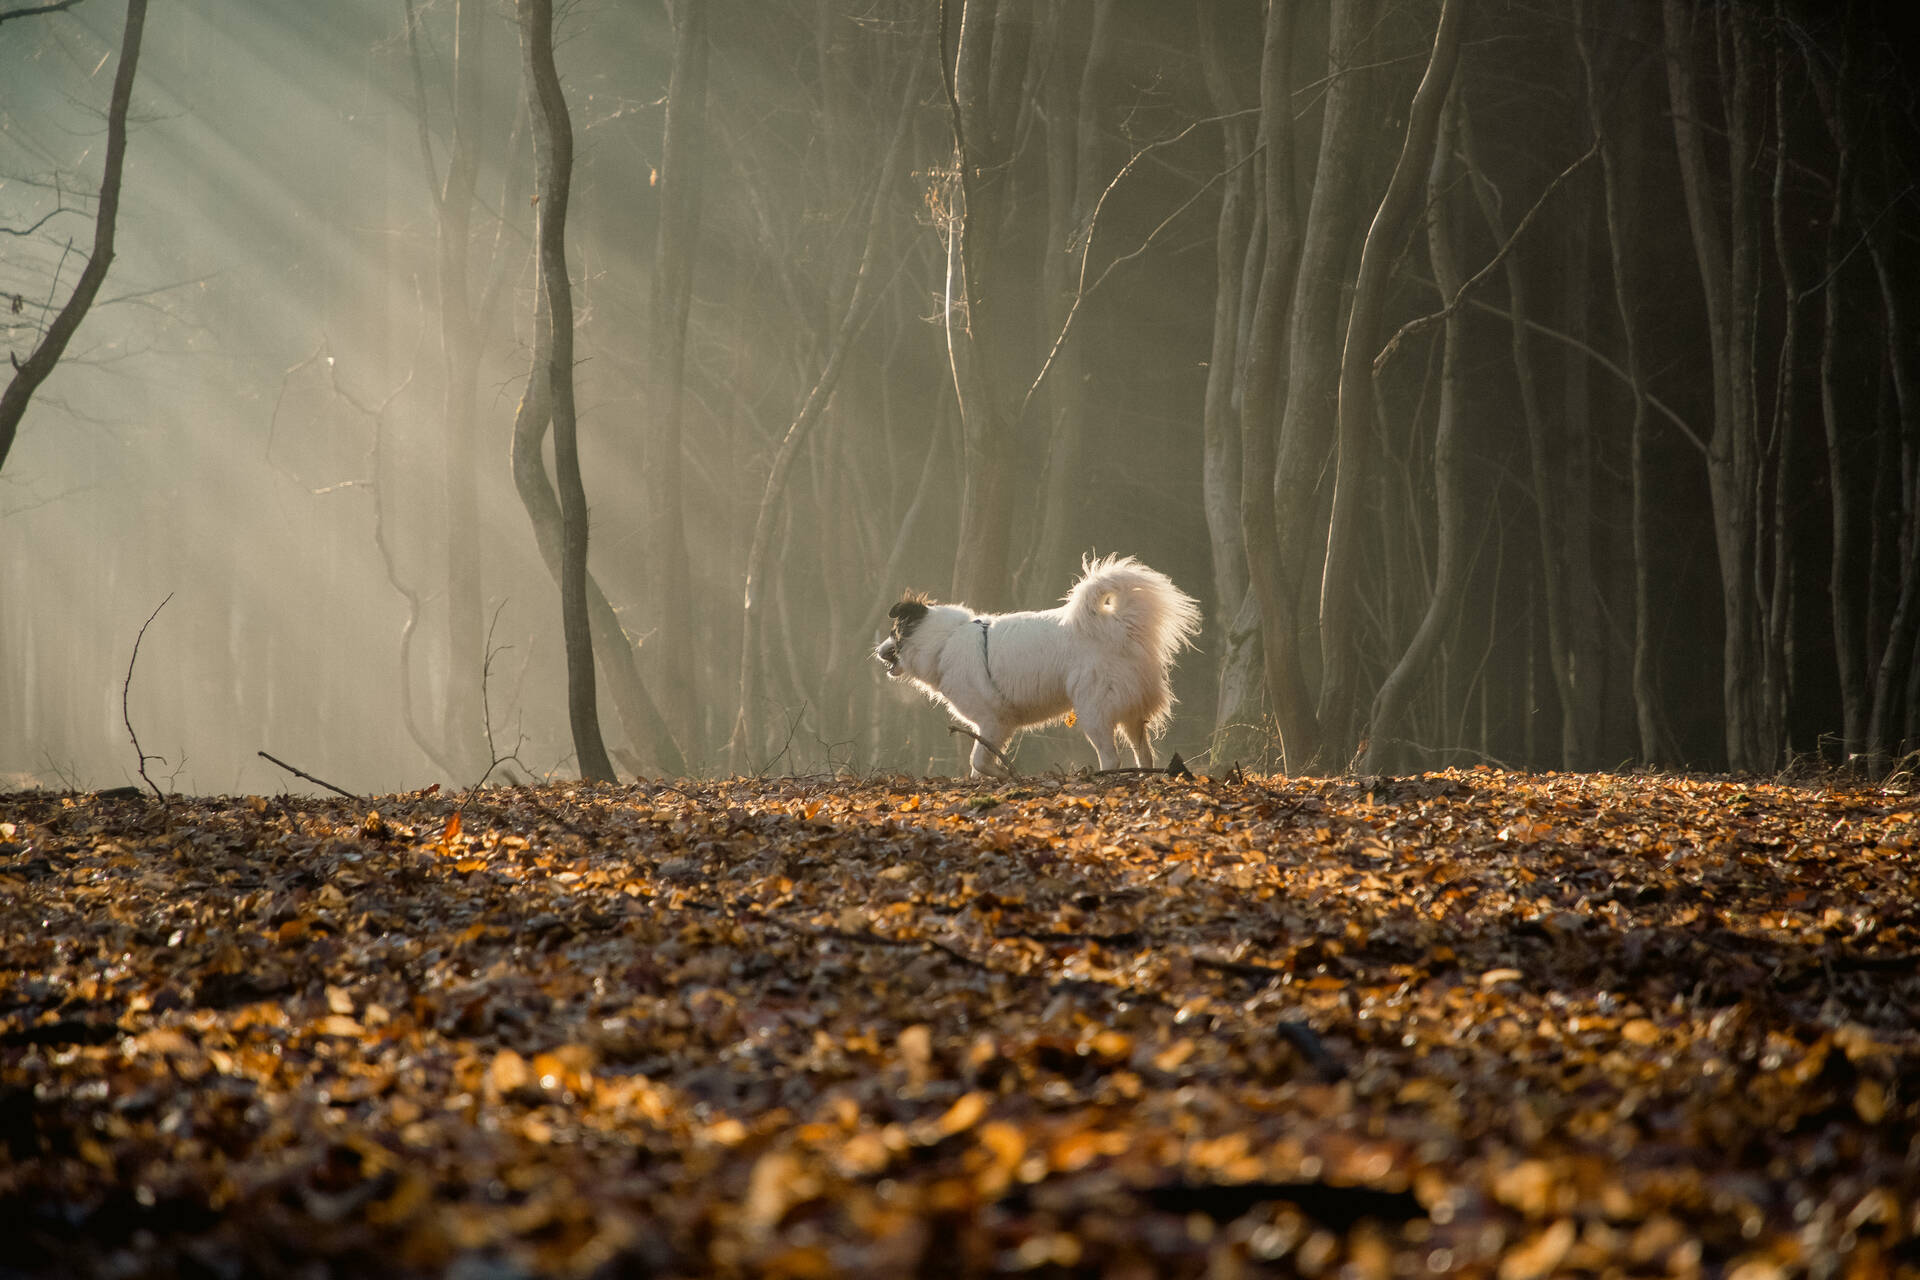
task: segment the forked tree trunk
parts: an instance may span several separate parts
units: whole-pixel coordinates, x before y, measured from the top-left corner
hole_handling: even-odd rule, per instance
[[[1348,764],[1354,749],[1361,676],[1362,521],[1375,480],[1371,443],[1375,429],[1373,371],[1391,267],[1402,246],[1406,224],[1416,206],[1457,64],[1466,0],[1443,0],[1429,63],[1412,100],[1402,148],[1363,245],[1341,357],[1337,411],[1337,468],[1321,589],[1319,628],[1323,673],[1318,716],[1323,736],[1323,759],[1330,767]]]
[[[1465,449],[1459,422],[1459,374],[1465,334],[1464,310],[1455,307],[1445,319],[1434,445],[1436,540],[1434,584],[1431,597],[1413,637],[1381,685],[1372,703],[1362,771],[1376,774],[1398,755],[1396,737],[1413,695],[1458,612],[1465,585],[1464,528],[1467,520]],[[1429,255],[1443,303],[1451,300],[1461,289],[1451,209],[1452,174],[1459,101],[1451,96],[1432,146],[1427,185]]]
[[[1376,0],[1334,0],[1329,18],[1327,84],[1317,162],[1304,225],[1296,232],[1290,223],[1277,238],[1273,227],[1275,176],[1269,172],[1268,253],[1297,245],[1297,268],[1289,256],[1284,265],[1292,282],[1290,307],[1273,328],[1273,341],[1282,345],[1285,366],[1273,373],[1272,392],[1283,399],[1269,495],[1275,528],[1272,612],[1263,597],[1263,630],[1269,690],[1288,771],[1324,766],[1322,730],[1312,690],[1321,678],[1322,659],[1315,617],[1326,547],[1320,492],[1333,446],[1339,375],[1342,304],[1363,218],[1359,197],[1368,139],[1378,119],[1362,48],[1375,29]],[[1263,121],[1269,146],[1292,122],[1291,100],[1263,94]],[[1284,186],[1286,209],[1291,210],[1291,181]],[[1256,333],[1254,360],[1266,354]]]
[[[1263,155],[1262,229],[1248,238],[1248,258],[1259,257],[1258,279],[1252,290],[1240,418],[1242,453],[1241,525],[1251,586],[1258,605],[1266,685],[1280,740],[1282,766],[1291,772],[1306,769],[1318,740],[1300,654],[1296,620],[1297,570],[1287,565],[1280,533],[1277,502],[1283,487],[1292,488],[1279,472],[1279,446],[1290,343],[1290,310],[1301,282],[1302,230],[1294,199],[1295,174],[1291,68],[1294,10],[1291,0],[1269,0],[1263,37],[1259,123],[1255,146]],[[1329,95],[1341,92],[1337,81]]]

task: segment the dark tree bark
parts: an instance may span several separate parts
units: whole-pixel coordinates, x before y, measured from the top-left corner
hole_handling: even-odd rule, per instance
[[[648,378],[651,389],[651,426],[644,443],[647,507],[643,517],[648,564],[654,577],[653,607],[645,611],[659,622],[651,645],[658,651],[654,665],[663,713],[678,739],[693,742],[697,701],[691,568],[684,513],[683,443],[687,334],[704,183],[709,50],[709,0],[682,0],[674,6],[676,38],[668,91],[658,189],[661,202],[653,262],[648,323]]]
[[[543,343],[537,343],[530,378],[544,379],[552,425],[562,531],[560,587],[568,673],[568,708],[578,766],[584,779],[603,783],[616,780],[600,731],[587,596],[588,513],[578,456],[573,371],[573,312],[565,249],[565,233],[572,165],[571,122],[553,57],[551,0],[516,0],[520,17],[525,70],[534,115],[539,275],[549,317]]]
[[[1359,544],[1367,494],[1375,481],[1371,444],[1375,423],[1373,371],[1390,271],[1419,195],[1458,58],[1466,0],[1443,0],[1429,63],[1414,96],[1399,157],[1363,244],[1341,359],[1337,411],[1338,458],[1325,564],[1321,577],[1320,638],[1323,673],[1318,715],[1323,737],[1323,760],[1331,767],[1347,763],[1354,750],[1360,682],[1362,568]]]
[[[127,136],[127,117],[141,48],[147,5],[146,0],[129,0],[120,51],[107,112],[108,128],[102,182],[97,199],[93,247],[74,289],[25,360],[13,359],[13,374],[0,397],[0,470],[4,465],[33,395],[54,369],[97,296],[113,259]]]

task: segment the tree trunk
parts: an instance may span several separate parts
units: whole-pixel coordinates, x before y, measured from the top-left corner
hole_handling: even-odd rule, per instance
[[[1090,218],[1102,188],[1098,172],[1100,79],[1111,57],[1113,0],[1095,0],[1085,56],[1077,77],[1069,75],[1072,64],[1065,60],[1063,11],[1069,7],[1057,0],[1049,17],[1058,29],[1046,74],[1048,171],[1047,233],[1042,271],[1044,331],[1050,338],[1070,325],[1082,279],[1074,268],[1092,228]],[[1048,408],[1046,481],[1040,511],[1040,529],[1020,591],[1025,603],[1038,607],[1052,602],[1066,589],[1081,553],[1074,536],[1083,484],[1082,449],[1086,396],[1080,338],[1069,334],[1053,354],[1042,401]]]
[[[1427,607],[1411,641],[1380,687],[1372,703],[1363,773],[1380,773],[1394,756],[1395,737],[1413,694],[1458,611],[1465,584],[1464,527],[1467,519],[1465,450],[1459,423],[1459,374],[1465,335],[1464,312],[1456,307],[1445,319],[1434,446],[1436,541],[1434,585]],[[1457,97],[1450,97],[1432,145],[1427,187],[1429,211],[1427,233],[1429,254],[1443,304],[1453,298],[1461,288],[1450,205],[1455,136],[1460,107]]]
[[[543,378],[552,425],[562,532],[560,589],[568,673],[568,708],[578,768],[586,781],[611,782],[616,778],[600,733],[587,596],[588,512],[578,457],[573,375],[573,314],[565,251],[565,229],[572,164],[572,127],[553,57],[551,0],[518,0],[529,97],[534,105],[536,182],[539,204],[537,231],[540,282],[549,314],[543,343],[536,343],[527,399],[532,399],[532,379]]]
[[[1217,690],[1212,755],[1215,765],[1260,755],[1261,696],[1258,599],[1250,595],[1245,535],[1241,519],[1244,461],[1240,414],[1244,388],[1243,336],[1249,260],[1265,238],[1255,230],[1265,206],[1256,196],[1255,183],[1265,172],[1253,162],[1252,142],[1230,82],[1223,45],[1211,0],[1197,0],[1196,9],[1204,69],[1214,113],[1222,119],[1224,182],[1215,238],[1216,291],[1211,348],[1203,405],[1203,498],[1211,545],[1214,576],[1214,633],[1218,638]]]
[[[1281,263],[1292,282],[1290,309],[1273,324],[1271,342],[1284,345],[1285,369],[1273,373],[1272,393],[1283,402],[1273,463],[1270,472],[1276,550],[1270,575],[1249,563],[1254,577],[1271,579],[1272,604],[1263,596],[1263,630],[1269,693],[1281,737],[1285,768],[1296,772],[1322,762],[1322,732],[1312,691],[1322,672],[1314,616],[1325,552],[1321,481],[1333,448],[1340,360],[1341,310],[1361,218],[1359,195],[1369,134],[1377,118],[1369,76],[1359,67],[1364,43],[1374,30],[1377,0],[1334,0],[1329,19],[1327,85],[1317,163],[1304,226],[1294,229],[1291,180],[1268,172],[1268,260]],[[1263,120],[1268,145],[1291,127],[1291,101],[1264,93]],[[1274,198],[1277,181],[1289,219],[1276,236]],[[1255,411],[1254,370],[1250,364],[1249,415]],[[1267,355],[1256,329],[1254,361]],[[1262,308],[1270,302],[1263,279]],[[1291,91],[1290,78],[1274,87]]]
[[[1752,31],[1744,14],[1715,10],[1716,36],[1730,41],[1730,82],[1726,96],[1727,210],[1720,212],[1702,130],[1704,102],[1694,75],[1691,18],[1686,0],[1663,0],[1666,57],[1674,136],[1693,243],[1705,299],[1712,358],[1714,428],[1708,443],[1707,467],[1720,580],[1724,631],[1722,685],[1727,765],[1736,772],[1760,770],[1772,765],[1760,735],[1760,620],[1754,593],[1752,562],[1757,514],[1755,406],[1751,380],[1754,363],[1754,301],[1757,267],[1750,171],[1754,148],[1750,132],[1754,104]]]
[[[952,591],[955,598],[982,609],[1000,608],[1009,601],[1014,491],[1013,462],[1018,426],[1005,393],[1019,316],[1032,289],[1021,285],[1003,236],[1011,198],[1014,126],[1023,105],[1012,83],[1014,65],[1025,62],[1022,18],[1008,12],[1007,0],[961,0],[955,51],[950,65],[943,49],[949,28],[947,0],[941,0],[942,55],[957,176],[957,209],[950,211],[949,278],[960,287],[957,311],[950,287],[945,319],[964,434],[962,495]]]
[[[444,177],[436,171],[429,124],[429,107],[419,39],[420,22],[412,0],[404,0],[419,147],[435,214],[436,297],[443,378],[440,429],[447,592],[448,685],[438,728],[441,745],[433,754],[464,763],[458,773],[477,775],[487,764],[474,762],[486,752],[480,713],[484,660],[481,626],[481,580],[475,438],[478,430],[477,379],[485,319],[474,307],[470,288],[469,245],[479,165],[476,139],[481,123],[485,69],[481,59],[484,8],[473,0],[456,0],[454,11],[451,138]],[[419,598],[409,595],[410,609],[419,610]],[[402,670],[403,682],[411,682],[411,671]]]
[[[1323,673],[1318,715],[1323,735],[1322,759],[1331,767],[1346,764],[1353,754],[1361,676],[1357,659],[1364,645],[1360,625],[1363,570],[1359,544],[1374,468],[1370,445],[1374,430],[1373,363],[1380,346],[1379,332],[1392,262],[1401,249],[1405,225],[1414,208],[1454,76],[1466,0],[1444,0],[1429,63],[1413,99],[1401,152],[1364,242],[1341,357],[1337,409],[1338,462],[1321,589],[1319,628]]]
[[[1846,762],[1867,749],[1867,681],[1864,663],[1866,644],[1859,627],[1864,604],[1859,588],[1858,523],[1855,512],[1856,482],[1849,462],[1843,387],[1839,367],[1847,300],[1845,264],[1852,236],[1853,150],[1848,115],[1851,43],[1843,43],[1835,79],[1828,81],[1818,59],[1809,56],[1808,68],[1835,150],[1833,197],[1826,230],[1822,299],[1822,333],[1818,365],[1819,391],[1825,439],[1830,521],[1829,605],[1842,717],[1841,761]]]
[[[1588,362],[1567,350],[1562,361],[1564,419],[1558,472],[1547,471],[1559,507],[1555,545],[1560,586],[1553,604],[1559,608],[1559,641],[1553,651],[1554,679],[1561,702],[1561,768],[1572,770],[1595,768],[1602,682],[1604,632],[1593,570],[1594,451],[1592,382]],[[1577,188],[1568,196],[1562,315],[1568,333],[1590,334],[1593,305],[1593,204],[1591,191]]]
[[[1658,755],[1658,697],[1653,678],[1651,595],[1652,551],[1648,499],[1649,478],[1646,451],[1649,429],[1647,395],[1641,369],[1641,348],[1631,267],[1636,254],[1627,215],[1641,173],[1639,136],[1630,122],[1623,137],[1610,127],[1602,103],[1603,86],[1587,31],[1592,5],[1582,0],[1573,26],[1582,63],[1588,119],[1599,144],[1603,179],[1603,200],[1614,302],[1621,329],[1625,370],[1633,405],[1629,430],[1630,540],[1633,571],[1633,602],[1630,688],[1640,764],[1652,764]],[[1640,81],[1636,75],[1628,80],[1628,89],[1637,89]]]
[[[1255,147],[1263,154],[1263,193],[1258,203],[1264,230],[1249,236],[1248,255],[1260,254],[1260,269],[1251,304],[1240,418],[1242,453],[1241,524],[1251,586],[1258,604],[1266,686],[1279,733],[1282,767],[1293,772],[1306,768],[1318,739],[1300,655],[1296,607],[1298,569],[1285,560],[1277,515],[1281,495],[1291,496],[1292,485],[1278,471],[1282,405],[1290,402],[1284,389],[1290,345],[1289,310],[1301,285],[1302,229],[1296,206],[1291,64],[1294,14],[1292,0],[1269,0],[1263,36],[1259,124]],[[1349,110],[1341,112],[1342,130],[1350,129]],[[1331,101],[1326,129],[1333,130]],[[1342,94],[1338,80],[1328,93]]]
[[[147,6],[146,0],[128,0],[120,54],[107,111],[107,139],[101,184],[96,203],[94,245],[73,292],[25,360],[14,359],[14,373],[0,396],[0,470],[3,466],[34,393],[54,369],[96,297],[113,259],[126,145],[128,110],[141,47]]]
[[[694,743],[697,706],[691,568],[684,513],[683,441],[685,364],[693,269],[699,236],[704,165],[709,49],[709,0],[682,0],[674,6],[676,33],[658,180],[660,205],[649,298],[647,369],[653,415],[643,443],[647,508],[643,516],[647,562],[654,579],[652,607],[645,612],[654,619],[655,676],[662,710],[677,739]]]
[[[1885,356],[1893,393],[1896,432],[1899,441],[1900,498],[1893,570],[1895,604],[1888,623],[1885,643],[1875,663],[1866,732],[1869,775],[1882,776],[1889,770],[1894,755],[1906,749],[1904,737],[1907,667],[1920,640],[1920,387],[1914,386],[1913,351],[1900,284],[1896,278],[1883,223],[1874,222],[1863,233],[1879,290],[1884,320]]]
[[[1772,508],[1756,553],[1756,591],[1765,610],[1762,691],[1762,710],[1767,722],[1766,738],[1776,759],[1786,755],[1789,699],[1793,674],[1791,663],[1793,503],[1790,480],[1799,471],[1794,445],[1798,437],[1797,370],[1799,359],[1799,313],[1803,298],[1788,221],[1788,186],[1790,137],[1785,55],[1779,52],[1772,60],[1774,123],[1774,167],[1770,206],[1770,225],[1783,294],[1783,314],[1772,421],[1763,458],[1764,470],[1771,473]],[[1773,8],[1776,22],[1785,18],[1778,0]]]

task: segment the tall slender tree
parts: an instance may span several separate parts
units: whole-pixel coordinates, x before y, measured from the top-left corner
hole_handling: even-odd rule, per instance
[[[578,767],[586,781],[613,782],[615,775],[600,732],[587,593],[588,513],[578,454],[573,368],[573,309],[564,238],[574,156],[571,122],[553,54],[552,0],[517,0],[529,97],[534,106],[538,273],[548,318],[535,347],[527,400],[535,398],[533,382],[540,382],[551,420],[563,535],[559,578],[568,675],[568,708]]]

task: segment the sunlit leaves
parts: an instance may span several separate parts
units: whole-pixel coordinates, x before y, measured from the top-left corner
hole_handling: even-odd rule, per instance
[[[8,966],[0,1026],[0,1210],[35,1205],[32,1266],[84,1273],[129,1248],[161,1271],[189,1256],[245,1271],[248,1258],[309,1258],[341,1275],[497,1256],[530,1273],[585,1274],[617,1257],[662,1273],[901,1275],[926,1269],[1205,1272],[1791,1274],[1843,1246],[1886,1265],[1913,1265],[1920,1064],[1920,868],[1910,799],[1883,793],[1705,781],[1469,771],[1392,782],[1037,779],[1002,788],[892,778],[577,788],[382,797],[371,811],[323,801],[174,804],[38,796],[11,802],[0,829],[0,948]]]

